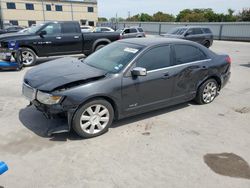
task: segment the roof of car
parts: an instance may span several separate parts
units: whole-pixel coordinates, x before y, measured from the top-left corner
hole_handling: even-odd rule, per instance
[[[169,38],[158,37],[156,38],[133,38],[120,40],[120,42],[124,42],[131,43],[144,46],[152,46],[160,44],[169,44],[173,43],[178,44],[176,43],[189,44],[195,44],[196,46],[196,43],[191,41],[181,39]]]
[[[175,28],[208,28],[210,27],[200,26],[182,26],[178,27]]]

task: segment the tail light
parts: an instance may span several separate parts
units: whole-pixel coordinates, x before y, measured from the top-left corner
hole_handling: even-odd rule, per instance
[[[226,58],[226,62],[230,64],[232,63],[232,59],[228,56]]]

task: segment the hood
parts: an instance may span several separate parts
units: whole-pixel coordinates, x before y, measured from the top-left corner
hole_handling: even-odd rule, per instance
[[[7,40],[13,40],[22,39],[26,36],[29,36],[33,34],[27,33],[23,33],[13,32],[15,33],[11,33],[1,34],[0,37],[0,41]]]
[[[168,38],[184,38],[183,35],[179,35],[167,34],[162,34],[161,36]]]
[[[68,86],[72,83],[73,86],[77,83],[86,83],[89,79],[89,81],[96,80],[105,76],[106,72],[102,70],[92,67],[75,58],[70,57],[66,57],[48,62],[37,66],[33,68],[27,72],[24,78],[24,82],[32,87],[42,91],[52,91],[56,89]]]

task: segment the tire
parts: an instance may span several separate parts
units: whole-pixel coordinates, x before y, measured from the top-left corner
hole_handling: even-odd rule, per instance
[[[82,107],[78,109],[74,117],[72,127],[75,132],[80,136],[84,138],[92,138],[103,134],[107,132],[109,128],[113,121],[114,116],[114,112],[113,108],[111,104],[105,100],[101,99],[97,99],[86,103]]]
[[[195,101],[199,104],[208,104],[212,102],[218,94],[218,91],[219,87],[217,81],[214,79],[209,79],[203,83],[199,88],[197,92],[197,97],[196,95]]]
[[[209,41],[205,41],[204,46],[208,48],[210,47],[210,42]]]
[[[22,54],[23,64],[25,66],[30,66],[35,65],[36,61],[37,61],[37,57],[34,51],[29,48],[22,48],[21,51],[22,49],[22,53],[20,54],[18,55],[20,56]],[[22,59],[21,58],[21,57],[17,57],[18,58]]]
[[[98,45],[95,49],[95,51],[97,51],[104,47],[105,46],[107,45]]]

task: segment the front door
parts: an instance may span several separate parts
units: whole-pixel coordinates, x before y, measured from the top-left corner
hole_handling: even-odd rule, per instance
[[[171,49],[169,45],[165,45],[163,46],[159,46],[152,48],[145,52],[137,59],[135,63],[131,69],[135,67],[141,67],[146,68],[147,72],[147,76],[142,76],[134,77],[130,75],[125,75],[122,81],[122,107],[124,110],[123,114],[127,115],[141,112],[151,110],[155,108],[159,107],[166,103],[170,100],[172,96],[174,76],[169,70],[172,64]]]
[[[39,38],[36,42],[36,44],[35,44],[38,50],[39,51],[40,51],[41,56],[49,56],[58,55],[62,50],[63,52],[62,40],[61,25],[58,23],[50,23],[43,29],[42,30],[42,31],[46,31],[46,34],[42,36],[43,37],[38,36]]]

